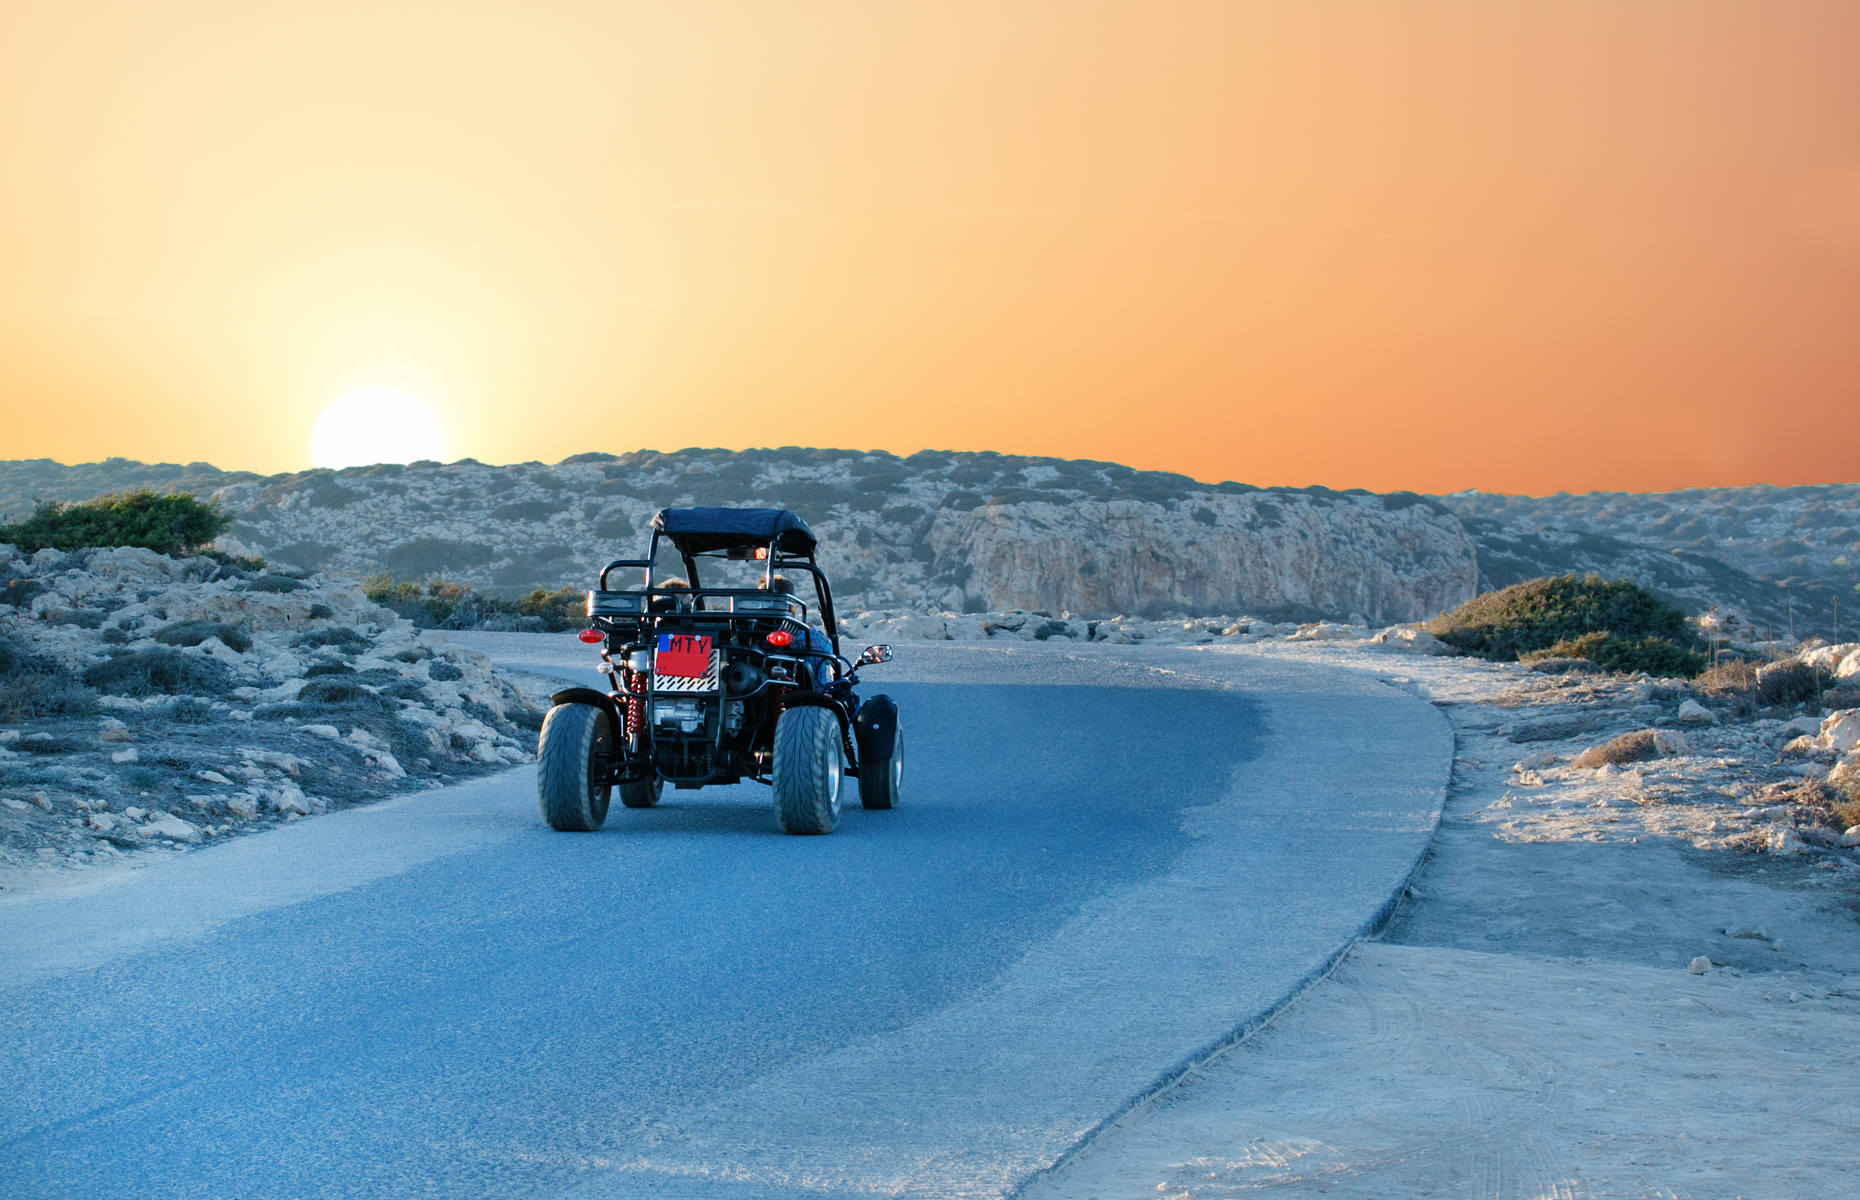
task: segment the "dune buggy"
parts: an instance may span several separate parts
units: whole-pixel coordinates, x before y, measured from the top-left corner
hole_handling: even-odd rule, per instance
[[[538,798],[543,818],[557,831],[592,831],[604,823],[614,788],[627,808],[651,808],[667,783],[680,790],[751,781],[771,785],[777,822],[785,833],[831,833],[838,823],[843,782],[855,779],[865,809],[892,809],[899,801],[905,752],[895,704],[886,695],[857,696],[858,669],[891,659],[889,646],[868,646],[856,661],[841,657],[829,582],[815,563],[816,538],[800,516],[782,509],[703,508],[662,509],[653,517],[651,545],[644,560],[618,560],[605,566],[586,604],[591,626],[579,636],[599,649],[610,689],[571,688],[555,693],[538,741]],[[734,574],[760,578],[748,587],[703,587],[699,572],[703,559],[740,563]],[[809,627],[808,611],[782,571],[810,577],[824,635]],[[664,540],[682,559],[684,578],[655,581],[654,567]],[[609,589],[612,572],[644,570],[637,589]]]

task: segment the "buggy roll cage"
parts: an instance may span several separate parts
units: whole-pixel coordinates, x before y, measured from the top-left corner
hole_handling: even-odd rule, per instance
[[[761,588],[771,589],[777,567],[808,571],[814,583],[818,610],[835,659],[843,661],[829,582],[815,562],[814,539],[800,518],[781,510],[681,510],[661,510],[656,516],[647,560],[613,560],[599,574],[599,589],[607,591],[609,572],[621,568],[644,569],[643,592],[650,598],[665,597],[688,597],[701,610],[703,596],[697,560],[705,557],[766,562]],[[668,513],[696,513],[702,511],[724,514],[770,514],[772,530],[766,537],[733,530],[706,532],[706,540],[716,541],[715,548],[695,549],[685,544],[688,537],[663,529]],[[662,589],[653,587],[654,565],[662,536],[679,551],[690,589]],[[809,547],[805,555],[781,554],[782,543],[802,541]],[[798,526],[803,538],[789,538]],[[741,589],[713,589],[722,593]]]

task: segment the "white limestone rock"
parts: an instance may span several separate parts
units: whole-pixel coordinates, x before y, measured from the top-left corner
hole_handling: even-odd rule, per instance
[[[165,811],[153,814],[146,824],[142,825],[138,831],[144,838],[158,838],[189,843],[198,843],[202,838],[202,828]]]

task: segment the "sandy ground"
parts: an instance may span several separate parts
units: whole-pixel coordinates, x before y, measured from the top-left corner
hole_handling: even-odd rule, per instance
[[[1860,870],[1851,851],[1776,856],[1730,849],[1737,834],[1765,818],[1741,804],[1756,783],[1788,775],[1790,764],[1750,747],[1744,730],[1687,731],[1701,753],[1601,774],[1557,764],[1526,773],[1512,769],[1527,753],[1553,751],[1563,760],[1646,717],[1645,693],[1607,696],[1591,686],[1463,660],[1395,659],[1336,646],[1243,651],[1308,654],[1359,665],[1444,703],[1458,728],[1459,764],[1442,828],[1402,907],[1378,940],[1363,943],[1276,1022],[1127,1117],[1022,1194],[1030,1198],[1210,1198],[1262,1193],[1303,1197],[1839,1197],[1860,1195]],[[1573,689],[1614,724],[1560,741],[1513,743],[1506,734],[1537,712],[1566,712]],[[1700,975],[1688,969],[1699,956],[1714,964]]]

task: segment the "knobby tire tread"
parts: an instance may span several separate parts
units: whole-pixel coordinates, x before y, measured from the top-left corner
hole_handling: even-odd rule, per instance
[[[786,710],[778,719],[774,741],[773,797],[778,823],[783,832],[794,834],[823,834],[833,832],[837,825],[836,786],[844,781],[831,779],[831,773],[841,769],[840,730],[835,714],[824,708],[809,707]]]
[[[539,806],[543,819],[556,831],[589,832],[599,829],[604,822],[609,802],[609,788],[589,786],[592,753],[606,735],[606,715],[591,705],[572,703],[556,706],[547,714],[539,737],[537,782]]]

